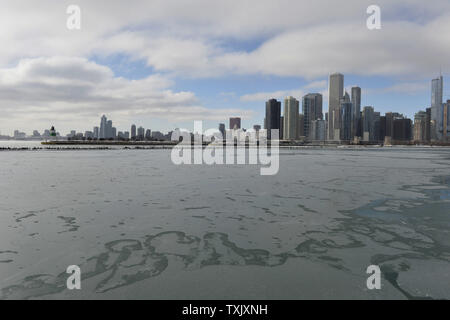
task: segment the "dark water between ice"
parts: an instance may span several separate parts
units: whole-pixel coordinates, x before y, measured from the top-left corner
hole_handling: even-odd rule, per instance
[[[125,299],[301,299],[305,298],[356,299],[450,298],[450,148],[385,148],[381,149],[309,149],[281,151],[279,173],[275,176],[260,176],[259,167],[242,165],[214,166],[199,165],[176,166],[171,163],[169,150],[40,151],[0,152],[0,299],[110,298]],[[383,274],[381,290],[367,290],[365,269],[372,264],[380,265]],[[82,290],[66,290],[66,267],[74,264],[80,266],[82,273]]]

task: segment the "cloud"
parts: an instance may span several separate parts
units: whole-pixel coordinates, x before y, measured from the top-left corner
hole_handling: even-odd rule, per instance
[[[261,102],[266,101],[272,98],[279,100],[283,100],[286,96],[291,96],[295,97],[300,100],[302,96],[309,92],[314,91],[318,91],[327,97],[327,84],[328,84],[326,80],[318,80],[309,83],[298,89],[285,90],[281,90],[269,92],[261,92],[246,94],[241,96],[239,100],[246,102],[254,102],[256,101]]]
[[[338,4],[333,0],[301,1],[280,0],[275,2],[271,0],[218,1],[202,0],[185,2],[165,0],[93,1],[78,0],[82,15],[82,27],[80,31],[68,31],[65,26],[67,3],[42,0],[37,5],[18,1],[8,4],[8,9],[0,12],[1,21],[0,40],[8,45],[3,47],[0,53],[0,65],[10,64],[22,58],[47,57],[56,55],[89,57],[94,54],[112,55],[119,52],[144,61],[158,72],[165,72],[184,77],[217,77],[233,74],[253,74],[315,78],[325,76],[334,71],[363,75],[428,75],[442,68],[450,70],[450,34],[444,31],[450,29],[450,3],[446,0],[434,0],[433,5],[417,0],[377,0],[382,12],[382,30],[370,31],[366,28],[366,8],[373,2],[366,0],[349,0]],[[249,49],[246,45],[247,41],[257,45]]]
[[[261,101],[266,101],[273,98],[280,100],[284,99],[287,96],[293,96],[298,98],[302,96],[304,91],[300,90],[279,90],[281,91],[267,92],[261,92],[249,94],[244,95],[240,97],[241,102],[242,101],[248,102]]]
[[[0,69],[0,118],[7,119],[9,129],[15,124],[15,120],[21,119],[23,129],[23,119],[33,121],[33,125],[49,126],[48,121],[55,121],[86,125],[86,119],[95,119],[104,113],[109,116],[124,119],[143,116],[168,120],[172,122],[194,120],[223,120],[231,115],[236,114],[246,117],[250,116],[251,112],[235,108],[223,109],[209,109],[200,104],[194,93],[185,91],[175,92],[170,89],[174,82],[165,77],[157,74],[138,80],[131,80],[114,76],[113,72],[107,67],[98,65],[83,58],[53,57],[21,60],[16,67]]]

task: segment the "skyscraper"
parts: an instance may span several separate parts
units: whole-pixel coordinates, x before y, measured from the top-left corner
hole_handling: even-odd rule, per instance
[[[151,130],[149,129],[148,128],[145,132],[145,138],[146,140],[150,140],[151,138]]]
[[[372,141],[373,141],[374,131],[374,108],[370,106],[367,106],[363,108],[362,115],[362,140],[367,142]]]
[[[340,140],[340,107],[341,99],[343,95],[344,77],[341,73],[334,73],[329,76],[329,101],[328,124],[328,136],[329,140]]]
[[[139,140],[143,140],[145,136],[145,129],[143,127],[139,127],[137,131],[137,137]]]
[[[304,116],[303,114],[299,114],[298,117],[298,124],[297,131],[298,129],[297,138],[298,139],[303,136],[304,136]]]
[[[225,141],[226,138],[225,125],[226,124],[220,123],[219,126],[219,130],[221,133],[222,137]]]
[[[94,139],[99,139],[99,126],[98,128],[97,126],[93,128],[93,133]]]
[[[99,138],[102,139],[106,139],[107,137],[107,119],[105,115],[104,114],[101,118],[100,127]]]
[[[449,142],[450,138],[450,100],[447,100],[443,107],[443,141],[445,142]]]
[[[427,113],[424,111],[420,111],[415,114],[414,121],[414,141],[417,142],[421,143],[426,141],[426,127]]]
[[[373,129],[372,140],[378,142],[380,141],[380,125],[381,117],[380,112],[374,112],[373,125]]]
[[[237,117],[231,117],[229,120],[230,124],[229,128],[232,130],[237,129],[241,129],[241,118]]]
[[[317,120],[323,120],[323,115],[322,108],[323,100],[322,95],[317,93],[312,93],[305,95],[302,99],[302,110],[304,117],[303,132],[300,134],[309,139],[311,138],[311,122]]]
[[[352,87],[351,92],[351,99],[353,111],[352,130],[352,135],[353,137],[357,136],[361,136],[361,128],[359,127],[361,110],[361,88],[359,87]]]
[[[299,101],[291,96],[290,96],[285,98],[284,103],[284,132],[283,136],[285,140],[298,140],[298,125],[299,105]]]
[[[135,139],[136,137],[136,125],[133,124],[131,127],[131,139]]]
[[[403,118],[398,118],[393,120],[393,135],[392,140],[397,141],[406,142],[411,140],[412,138],[412,123],[411,119]]]
[[[432,80],[431,105],[431,118],[434,128],[432,128],[431,137],[432,140],[439,140],[442,138],[443,126],[443,79],[442,74],[440,77]]]
[[[350,98],[350,97],[346,91],[344,96],[341,100],[341,104],[340,108],[341,112],[340,116],[341,122],[340,126],[341,128],[340,135],[340,139],[345,141],[349,141],[352,140],[352,121],[353,117],[352,104]]]
[[[324,120],[315,120],[311,122],[310,135],[311,142],[312,141],[325,141],[326,139],[326,121]]]
[[[106,133],[105,138],[108,139],[113,138],[113,132],[112,121],[110,120],[108,120],[106,124]]]
[[[425,127],[425,140],[426,142],[430,142],[431,136],[431,131],[430,133],[431,127],[431,108],[426,108],[426,115],[427,115]]]
[[[281,102],[280,102],[275,99],[271,99],[266,102],[265,119],[265,129],[267,129],[267,136],[269,140],[271,137],[271,131],[272,129],[276,129],[280,130],[281,105]]]

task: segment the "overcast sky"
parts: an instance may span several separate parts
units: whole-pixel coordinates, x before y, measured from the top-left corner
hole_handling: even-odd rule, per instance
[[[0,1],[0,44],[0,132],[8,135],[16,128],[31,133],[32,129],[44,130],[53,125],[63,134],[72,129],[84,131],[98,125],[101,114],[106,114],[120,130],[128,130],[131,123],[155,130],[167,131],[176,127],[192,128],[193,120],[205,120],[205,126],[216,127],[219,122],[228,123],[229,116],[242,116],[244,128],[263,123],[264,101],[272,97],[280,99],[292,94],[299,99],[308,92],[324,93],[324,111],[327,111],[327,83],[329,74],[337,71],[345,74],[345,88],[358,85],[363,89],[362,105],[373,105],[378,112],[398,111],[411,116],[420,109],[424,109],[430,105],[430,81],[442,70],[444,77],[444,99],[450,99],[450,87],[445,83],[450,72],[450,0],[348,0],[282,1],[210,0],[188,1],[148,0],[104,1],[58,0]],[[381,8],[382,30],[367,30],[367,6],[375,4]],[[81,8],[81,30],[69,30],[66,26],[68,15],[65,10],[73,3]]]

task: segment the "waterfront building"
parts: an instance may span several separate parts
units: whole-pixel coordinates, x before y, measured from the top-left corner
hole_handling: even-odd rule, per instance
[[[361,115],[361,88],[359,87],[352,87],[351,90],[351,98],[353,115],[352,124],[352,136],[355,137],[355,136],[360,137],[361,135],[360,119]]]
[[[284,103],[284,132],[283,136],[284,140],[298,140],[298,129],[299,101],[293,97],[290,96],[285,98]]]
[[[411,140],[412,140],[412,123],[411,119],[405,118],[398,118],[393,120],[393,135],[392,140],[394,141],[403,142],[407,142]]]
[[[145,129],[143,127],[139,127],[137,130],[137,139],[140,140],[144,140],[145,134]]]
[[[136,125],[134,124],[132,124],[131,129],[131,139],[136,139],[137,134],[136,129]]]
[[[147,129],[145,133],[145,138],[146,140],[150,140],[151,138],[151,130],[149,129]]]
[[[444,104],[443,113],[443,142],[449,142],[450,140],[450,100],[446,100],[448,101]]]
[[[267,138],[271,140],[271,130],[274,129],[280,130],[281,116],[281,102],[276,100],[277,99],[271,99],[267,101],[266,100],[265,117],[265,121],[264,119],[265,125],[265,129],[267,129]]]
[[[279,139],[282,140],[284,139],[284,118],[282,115],[280,118],[280,124]]]
[[[101,139],[106,139],[107,137],[107,119],[105,115],[104,114],[101,118],[100,126],[100,130],[99,137]]]
[[[350,97],[346,91],[344,95],[344,96],[341,100],[340,112],[341,111],[340,117],[341,121],[340,128],[341,126],[340,136],[340,140],[347,141],[351,141],[352,139],[352,123],[353,117],[352,104],[350,98]]]
[[[302,110],[304,117],[303,132],[300,134],[309,139],[311,138],[311,122],[315,120],[323,120],[323,110],[322,112],[323,99],[322,95],[317,93],[310,93],[302,97]]]
[[[219,130],[222,136],[222,139],[225,139],[226,137],[226,130],[225,125],[224,123],[220,123],[219,126]]]
[[[328,139],[331,141],[340,139],[340,126],[341,122],[340,117],[341,98],[343,97],[344,76],[339,73],[334,73],[329,76],[329,100],[328,123]]]
[[[230,130],[234,130],[241,129],[241,118],[239,117],[231,117],[229,120],[230,127],[229,125]]]
[[[426,135],[426,131],[427,113],[424,111],[420,111],[415,114],[414,121],[414,131],[413,138],[415,142],[422,143],[427,141]]]
[[[324,141],[327,139],[326,122],[325,120],[315,120],[311,122],[311,126],[310,130],[311,134],[310,137],[311,141]]]
[[[432,79],[431,92],[431,114],[432,126],[433,126],[431,134],[431,140],[441,140],[442,136],[443,128],[443,79],[442,75],[436,79]]]
[[[93,138],[95,139],[99,139],[99,127],[95,126],[93,129]]]
[[[298,125],[297,129],[298,131],[297,135],[297,139],[304,136],[304,116],[303,114],[299,114],[298,117]]]
[[[373,141],[374,129],[374,108],[370,106],[366,106],[363,108],[362,115],[362,140],[368,142]]]

